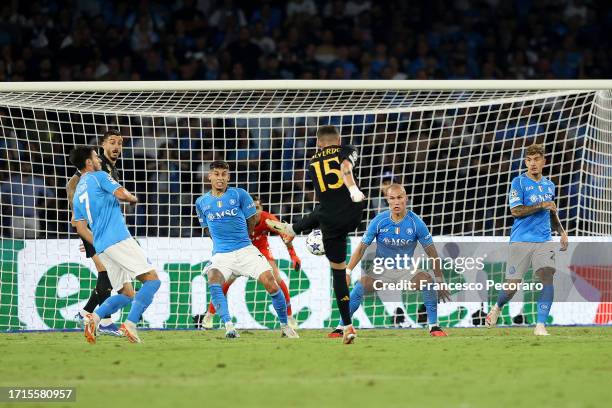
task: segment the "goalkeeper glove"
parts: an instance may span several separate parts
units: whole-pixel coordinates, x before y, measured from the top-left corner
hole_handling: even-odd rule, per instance
[[[364,200],[365,196],[359,189],[356,185],[355,185],[348,187],[352,202],[360,202]]]
[[[295,251],[296,250],[292,248],[288,250],[291,258],[292,263],[292,267],[294,270],[299,271],[301,268],[301,261],[299,257],[297,255]]]

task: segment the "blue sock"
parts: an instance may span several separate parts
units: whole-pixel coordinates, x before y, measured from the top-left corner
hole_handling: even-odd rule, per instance
[[[354,286],[350,294],[349,309],[350,307],[350,315],[352,316],[360,306],[364,295],[364,289],[360,281],[357,281]],[[341,317],[339,324],[344,325]]]
[[[551,284],[544,284],[537,302],[537,323],[546,323],[547,318],[548,318],[553,301],[554,295],[554,286]]]
[[[279,319],[282,324],[287,324],[287,307],[283,292],[279,289],[278,291],[271,295],[272,301],[273,306],[277,313]]]
[[[509,299],[506,293],[503,289],[500,289],[499,293],[498,294],[497,306],[501,309],[504,305],[508,303]]]
[[[423,293],[424,303],[426,310],[429,326],[438,325],[437,306],[438,302],[438,298],[436,290],[427,288],[422,291]]]
[[[125,295],[121,294],[117,294],[109,297],[95,310],[95,313],[102,318],[110,315],[129,304],[132,300],[131,298]]]
[[[161,284],[160,280],[148,280],[150,281],[145,281],[140,289],[136,294],[130,311],[126,319],[134,323],[138,323],[142,315],[151,303],[155,294],[158,290]]]
[[[230,322],[231,318],[229,313],[227,300],[223,292],[222,288],[220,284],[210,284],[209,287],[212,302],[215,308],[217,313],[220,317],[221,321],[224,323]]]

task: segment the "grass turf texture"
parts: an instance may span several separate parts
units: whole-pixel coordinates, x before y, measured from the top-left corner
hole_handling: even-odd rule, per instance
[[[0,334],[0,386],[76,386],[78,403],[54,403],[50,406],[124,407],[172,407],[187,406],[210,407],[290,407],[294,406],[395,407],[417,406],[430,407],[609,407],[612,370],[612,327],[551,327],[551,336],[545,338],[532,336],[532,328],[450,329],[448,338],[430,338],[424,330],[360,330],[356,345],[343,346],[340,339],[325,339],[326,331],[302,330],[300,340],[281,339],[279,331],[240,331],[242,338],[235,340],[225,340],[223,331],[142,331],[141,337],[145,343],[138,345],[129,344],[126,339],[101,337],[96,345],[87,345],[81,333],[60,333]],[[18,403],[13,406],[24,407],[31,404]]]

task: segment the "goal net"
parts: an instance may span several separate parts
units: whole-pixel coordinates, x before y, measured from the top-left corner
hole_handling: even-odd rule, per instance
[[[552,323],[606,323],[612,319],[612,265],[608,237],[612,232],[612,85],[608,81],[592,82],[592,89],[583,89],[586,83],[528,82],[378,82],[265,81],[255,82],[8,84],[0,88],[0,192],[2,206],[0,228],[0,330],[76,329],[75,315],[86,302],[97,276],[93,263],[79,251],[80,241],[71,228],[65,185],[74,172],[66,157],[75,144],[98,144],[99,136],[108,128],[117,128],[124,137],[124,149],[118,162],[124,186],[139,197],[140,205],[126,209],[126,222],[162,278],[162,286],[141,325],[154,328],[192,328],[210,299],[202,270],[211,257],[211,241],[202,235],[194,210],[195,199],[207,190],[208,163],[221,158],[230,162],[232,183],[261,198],[265,209],[285,221],[295,221],[312,209],[316,201],[307,166],[316,149],[314,136],[318,126],[330,124],[339,128],[343,141],[358,147],[357,181],[369,200],[362,224],[349,241],[349,251],[354,249],[371,218],[388,207],[384,198],[384,187],[393,181],[406,186],[412,211],[420,215],[429,227],[441,255],[456,259],[486,253],[487,257],[478,270],[458,271],[456,263],[443,269],[448,282],[503,281],[508,234],[513,221],[506,204],[510,181],[523,170],[523,148],[535,142],[545,144],[547,163],[544,174],[555,183],[560,220],[572,238],[569,250],[558,259],[560,293],[551,314]],[[276,236],[269,241],[290,290],[294,315],[303,329],[335,326],[338,319],[327,260],[307,253],[304,237],[296,237],[295,247],[302,260],[302,270],[293,270],[283,243]],[[360,327],[413,326],[422,321],[421,295],[417,292],[400,292],[388,299],[369,295],[355,317]],[[259,284],[240,278],[230,289],[227,300],[238,327],[259,328],[274,327],[277,321],[269,298]],[[455,292],[451,303],[440,306],[440,323],[451,326],[471,326],[495,299],[497,290],[485,288],[478,293]],[[536,291],[525,290],[504,312],[504,324],[534,322]],[[351,280],[358,280],[362,268],[356,268]],[[534,280],[531,270],[525,280]]]

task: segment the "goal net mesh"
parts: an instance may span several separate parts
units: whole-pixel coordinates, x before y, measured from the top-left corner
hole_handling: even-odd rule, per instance
[[[535,142],[545,144],[548,163],[544,172],[556,185],[560,220],[571,236],[609,236],[612,231],[612,93],[608,91],[487,90],[457,91],[353,90],[312,90],[97,92],[0,92],[1,137],[0,142],[1,245],[0,250],[0,330],[77,328],[74,316],[87,300],[97,278],[93,264],[79,250],[79,239],[71,228],[65,186],[74,171],[66,158],[76,144],[98,145],[99,136],[108,128],[117,128],[124,137],[124,148],[118,163],[123,179],[118,181],[140,198],[139,206],[126,208],[126,222],[162,278],[162,287],[141,323],[146,327],[195,328],[194,318],[204,313],[209,297],[202,269],[211,257],[211,241],[203,236],[194,211],[194,200],[207,190],[208,164],[220,158],[231,164],[231,184],[260,197],[265,209],[285,221],[295,221],[314,208],[315,194],[307,172],[308,160],[316,152],[316,127],[331,124],[339,128],[343,142],[358,146],[357,180],[369,203],[362,223],[349,244],[353,249],[371,218],[387,207],[383,191],[391,181],[405,185],[412,210],[423,218],[434,237],[445,236],[441,243],[453,243],[453,237],[472,237],[485,243],[491,237],[508,236],[513,222],[506,203],[510,181],[523,170],[523,148]],[[326,259],[307,254],[303,236],[294,242],[303,263],[301,271],[294,271],[280,239],[271,237],[271,247],[291,291],[294,314],[304,329],[334,326],[338,320]],[[273,327],[277,322],[268,296],[260,285],[240,278],[229,291],[230,310],[239,327]],[[362,327],[390,326],[399,306],[407,325],[418,324],[420,294],[406,293],[394,303],[369,296],[356,316]],[[441,309],[441,322],[447,325],[472,325],[471,311],[481,309],[479,301],[465,309],[458,298]],[[612,274],[606,266],[589,275],[605,301],[610,295]],[[594,323],[579,304],[566,310],[555,322]],[[521,312],[533,321],[533,295],[526,293]],[[503,261],[486,272],[499,282],[503,279]],[[463,279],[455,270],[444,270],[448,280]]]

